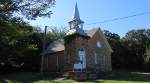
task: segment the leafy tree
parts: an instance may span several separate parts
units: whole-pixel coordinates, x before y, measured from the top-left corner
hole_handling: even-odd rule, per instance
[[[150,32],[149,34],[149,29],[145,30],[147,29],[140,29],[136,30],[132,30],[128,32],[126,36],[130,42],[132,44],[130,45],[132,49],[132,53],[136,56],[137,59],[135,60],[137,60],[136,63],[140,63],[136,65],[138,66],[139,65],[143,65],[145,63],[144,60],[144,54],[147,47],[148,45],[149,47],[150,42],[150,38],[149,40],[150,34],[149,36]]]
[[[18,65],[22,64],[18,61],[19,57],[23,56],[22,47],[19,47],[18,44],[20,41],[27,37],[31,34],[33,30],[32,27],[25,23],[13,22],[3,22],[3,24],[0,24],[1,28],[0,26],[0,41],[1,39],[0,44],[0,64],[1,62],[0,66],[3,67],[7,66],[8,68],[8,66],[15,67],[21,67]]]
[[[115,33],[111,33],[110,31],[106,30],[104,30],[104,33],[109,43],[110,44],[113,51],[112,56],[112,67],[115,68],[121,67],[124,62],[124,58],[122,54],[123,54],[123,49],[122,45],[120,41],[120,36],[119,35]]]
[[[144,54],[145,55],[144,59],[145,63],[146,66],[150,66],[150,48],[146,48],[146,50]]]
[[[105,34],[107,39],[111,46],[114,52],[112,54],[112,64],[114,68],[143,68],[144,64],[145,63],[149,62],[148,50],[147,46],[149,46],[150,44],[150,30],[148,29],[140,29],[136,30],[132,30],[128,32],[127,32],[126,36],[125,36],[120,39],[119,35],[118,35],[114,33],[112,33],[108,31],[104,31]]]
[[[48,44],[51,40],[52,41],[59,39],[63,39],[65,35],[66,28],[62,27],[58,28],[60,27],[55,27],[51,26],[49,29],[49,31],[47,33],[46,37],[46,41]]]
[[[20,19],[20,17],[25,17],[29,19],[34,19],[38,17],[45,16],[51,17],[50,16],[52,13],[53,12],[49,9],[55,4],[55,0],[0,0],[0,15],[1,19],[4,19],[5,20],[9,18],[9,19],[14,18]]]
[[[49,16],[53,13],[52,12],[50,9],[51,7],[55,5],[55,0],[0,0],[0,40],[0,69],[6,70],[8,69],[9,71],[12,67],[19,68],[26,65],[26,63],[27,63],[29,62],[25,60],[27,60],[35,58],[35,55],[39,55],[41,50],[42,42],[41,34],[36,32],[35,31],[33,27],[24,22],[22,18],[27,18],[28,20],[32,20],[37,18],[38,17],[46,16],[47,17],[51,17]],[[28,68],[29,68],[32,66],[30,65]],[[30,55],[30,59],[29,57]],[[2,70],[1,72],[3,72]]]
[[[35,32],[33,33],[26,38],[22,41],[20,42],[19,47],[22,47],[22,50],[24,55],[22,58],[21,56],[19,60],[24,64],[21,69],[24,71],[38,71],[40,66],[40,59],[41,61],[40,56],[41,51],[42,53],[42,46],[43,42],[42,39],[42,35],[39,33]]]

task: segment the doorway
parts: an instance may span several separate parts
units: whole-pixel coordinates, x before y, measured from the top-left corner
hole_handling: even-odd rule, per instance
[[[78,58],[79,62],[76,64],[74,64],[74,69],[80,69],[81,70],[86,69],[86,53],[84,49],[82,48],[83,49],[79,49],[78,54],[78,56],[79,60]]]

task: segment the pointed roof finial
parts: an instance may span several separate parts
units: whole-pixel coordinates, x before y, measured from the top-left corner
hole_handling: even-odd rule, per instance
[[[80,20],[79,10],[78,9],[77,2],[76,2],[72,16],[72,20]]]

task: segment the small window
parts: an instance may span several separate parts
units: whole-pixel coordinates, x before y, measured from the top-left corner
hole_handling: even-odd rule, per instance
[[[98,64],[97,59],[97,54],[98,53],[94,52],[94,63],[97,64]]]
[[[99,48],[101,48],[101,44],[100,41],[97,41],[96,46]]]

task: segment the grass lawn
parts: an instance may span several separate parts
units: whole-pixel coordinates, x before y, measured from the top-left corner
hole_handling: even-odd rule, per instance
[[[55,79],[50,77],[50,75],[42,76],[40,75],[42,74],[30,72],[24,73],[25,72],[21,72],[19,73],[14,73],[7,75],[0,75],[0,83],[75,83],[78,81],[72,80],[57,80],[55,77]],[[87,80],[83,82],[85,83],[150,83],[150,73],[142,72],[129,72],[114,71],[116,72],[112,72],[112,74],[105,76],[100,79],[94,80]]]
[[[150,83],[150,73],[142,72],[129,72],[121,71],[123,72],[119,71],[118,72],[114,72],[111,74],[105,77],[104,77],[99,81],[102,83]]]

